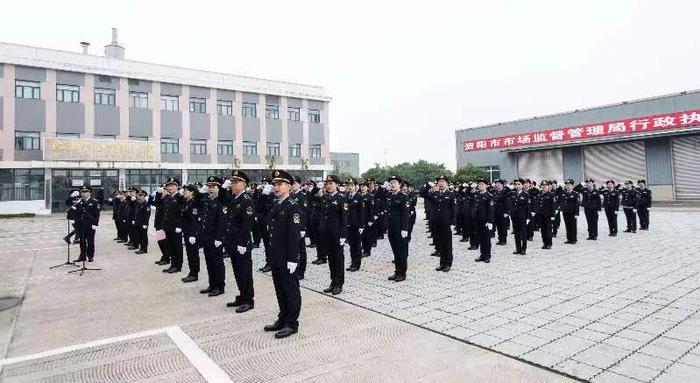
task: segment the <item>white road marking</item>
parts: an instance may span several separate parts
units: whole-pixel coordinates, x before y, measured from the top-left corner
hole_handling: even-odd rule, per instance
[[[166,332],[175,343],[181,351],[204,378],[207,382],[214,383],[232,383],[232,380],[180,327],[174,326],[166,329]]]

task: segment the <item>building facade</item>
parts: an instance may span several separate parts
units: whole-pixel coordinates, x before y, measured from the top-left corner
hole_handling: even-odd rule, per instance
[[[332,169],[329,150],[328,97],[322,87],[253,78],[126,60],[113,32],[113,42],[105,48],[105,56],[89,55],[84,45],[84,54],[0,43],[0,213],[61,211],[68,192],[83,184],[91,184],[98,199],[106,198],[115,190],[132,184],[151,191],[167,177],[175,176],[186,182],[203,181],[207,175],[228,173],[234,168],[246,170],[256,181],[271,168],[285,169],[306,178],[319,178]]]
[[[501,178],[510,180],[517,176],[538,180],[547,179],[561,180],[571,178],[578,182],[590,176],[600,185],[609,178],[618,181],[646,179],[657,200],[700,200],[700,110],[700,91],[688,91],[680,93],[604,106],[460,130],[456,131],[456,155],[458,168],[470,163],[483,167],[492,175],[492,179]]]
[[[331,152],[330,154],[332,167],[333,169],[332,171],[338,174],[349,175],[355,177],[360,177],[359,153],[343,152]]]

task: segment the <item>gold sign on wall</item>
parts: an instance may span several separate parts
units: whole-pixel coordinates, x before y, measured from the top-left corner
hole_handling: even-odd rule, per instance
[[[43,156],[45,161],[92,161],[133,162],[155,162],[159,161],[159,156],[158,143],[153,141],[109,140],[95,139],[97,140],[85,139],[46,138],[44,144]]]

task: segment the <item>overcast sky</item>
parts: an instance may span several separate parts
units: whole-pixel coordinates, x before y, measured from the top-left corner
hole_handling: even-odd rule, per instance
[[[571,2],[567,1],[345,1],[181,1],[22,1],[3,3],[0,41],[79,51],[79,41],[92,42],[91,52],[98,55],[111,38],[110,27],[119,27],[119,39],[130,59],[320,85],[333,97],[330,109],[331,151],[360,152],[362,171],[377,162],[393,164],[422,158],[455,167],[454,133],[456,129],[699,88],[700,46],[698,41],[700,1],[636,1],[616,0]]]

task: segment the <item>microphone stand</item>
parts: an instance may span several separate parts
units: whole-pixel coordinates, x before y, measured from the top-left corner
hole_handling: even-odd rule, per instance
[[[67,258],[65,263],[55,265],[50,267],[50,269],[52,269],[64,266],[71,266],[78,267],[78,265],[77,265],[70,260],[70,244],[71,246],[70,240],[67,245]],[[70,232],[70,227],[71,223],[69,219],[66,219],[67,225],[67,234],[71,233]]]

